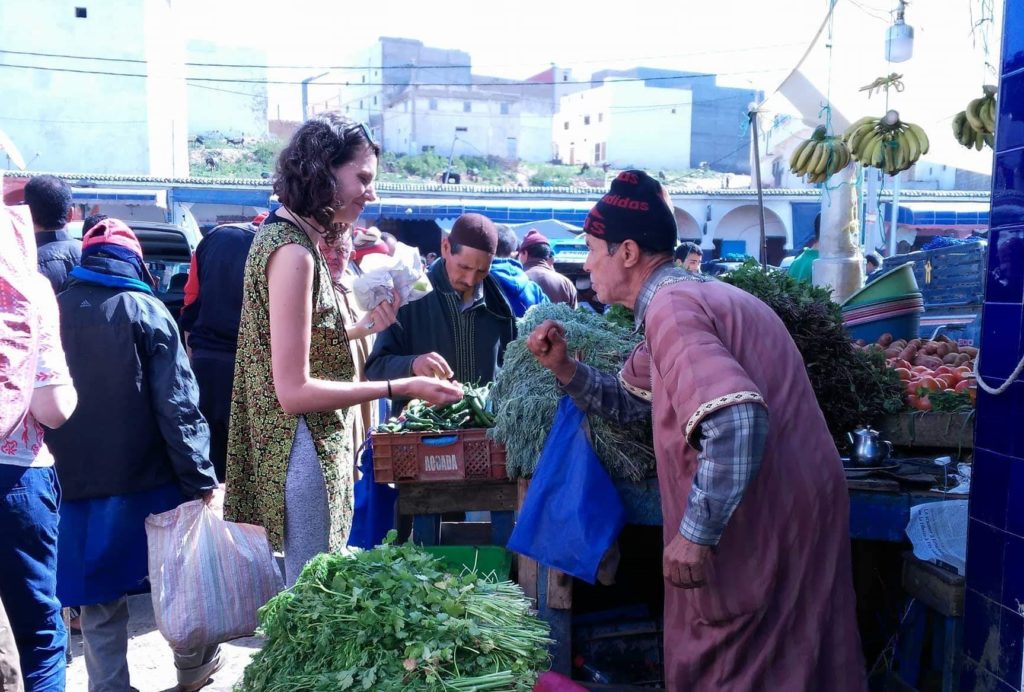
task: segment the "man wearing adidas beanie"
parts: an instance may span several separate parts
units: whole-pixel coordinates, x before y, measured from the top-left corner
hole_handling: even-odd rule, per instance
[[[535,328],[526,345],[582,409],[622,422],[651,415],[664,526],[663,572],[665,591],[664,634],[667,690],[829,690],[862,692],[867,689],[856,621],[849,545],[849,498],[841,462],[814,395],[800,354],[780,319],[761,301],[738,288],[673,267],[676,228],[670,200],[661,185],[641,170],[622,172],[585,220],[588,254],[584,267],[600,302],[630,307],[644,338],[617,376],[603,374],[569,357],[563,326],[550,320]]]

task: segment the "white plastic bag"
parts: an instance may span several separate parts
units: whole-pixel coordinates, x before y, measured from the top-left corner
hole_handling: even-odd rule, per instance
[[[393,256],[377,253],[366,255],[360,262],[361,275],[353,280],[353,292],[358,307],[365,312],[369,312],[383,302],[397,296],[403,305],[425,295],[433,289],[427,278],[418,249],[398,242]]]
[[[253,634],[258,624],[257,610],[283,588],[283,582],[275,561],[264,529],[259,526],[226,522],[200,500],[194,500],[165,513],[147,516],[148,560],[153,608],[158,629],[174,650],[204,647]]]

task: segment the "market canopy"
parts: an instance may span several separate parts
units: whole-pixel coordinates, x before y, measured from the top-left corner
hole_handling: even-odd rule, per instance
[[[573,239],[577,237],[582,231],[582,227],[571,224],[555,219],[546,219],[538,221],[511,225],[512,229],[521,241],[529,231],[535,229],[550,240]]]
[[[496,222],[514,225],[556,220],[562,222],[566,228],[572,227],[581,228],[587,214],[597,200],[535,199],[404,198],[388,197],[365,207],[365,216],[404,220],[429,220],[438,222],[443,227],[442,221],[456,218],[464,213],[477,213],[485,215]]]

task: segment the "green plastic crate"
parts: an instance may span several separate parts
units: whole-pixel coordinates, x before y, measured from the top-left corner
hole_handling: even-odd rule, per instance
[[[423,550],[428,553],[444,560],[452,571],[459,573],[466,569],[476,572],[479,576],[489,578],[493,574],[497,581],[503,581],[508,579],[510,574],[512,558],[511,553],[501,546],[424,546]]]

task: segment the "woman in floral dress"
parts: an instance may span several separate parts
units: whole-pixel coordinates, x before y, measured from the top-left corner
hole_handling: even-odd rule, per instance
[[[397,306],[385,302],[348,330],[329,270],[318,247],[321,240],[331,244],[350,232],[366,204],[375,200],[374,182],[380,150],[365,126],[333,113],[326,113],[304,123],[278,158],[274,189],[283,206],[266,218],[254,241],[247,260],[232,401],[227,462],[226,518],[264,526],[275,550],[284,550],[286,582],[292,584],[307,561],[320,552],[342,549],[346,545],[353,509],[351,406],[393,395],[445,404],[462,398],[460,385],[430,378],[410,377],[383,382],[354,382],[354,367],[348,339],[377,332],[393,323]]]

